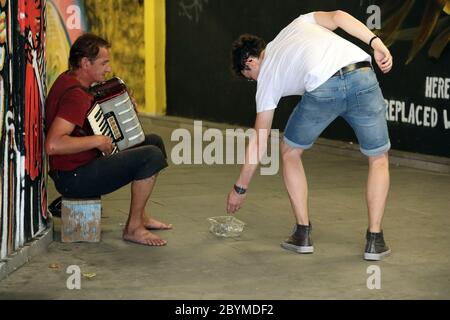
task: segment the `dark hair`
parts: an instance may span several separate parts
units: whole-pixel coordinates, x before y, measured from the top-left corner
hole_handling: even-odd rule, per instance
[[[92,63],[96,59],[98,55],[101,48],[109,48],[111,47],[108,41],[96,35],[90,33],[86,33],[79,37],[72,46],[70,51],[69,62],[69,69],[75,70],[80,68],[80,61],[84,58],[88,58]]]
[[[247,59],[251,56],[255,57],[259,57],[263,50],[265,49],[266,45],[265,41],[261,38],[257,36],[249,34],[242,34],[237,40],[233,42],[232,47],[232,68],[235,75],[241,78],[246,78],[242,75],[241,71],[245,69],[245,63]]]

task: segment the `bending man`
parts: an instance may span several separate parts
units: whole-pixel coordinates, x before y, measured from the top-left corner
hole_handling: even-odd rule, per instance
[[[281,97],[302,94],[302,99],[292,113],[285,130],[284,141],[282,145],[283,175],[297,224],[294,232],[281,246],[286,249],[301,253],[312,253],[314,249],[311,236],[312,226],[309,219],[307,182],[302,163],[302,156],[305,150],[310,149],[325,128],[339,116],[343,117],[352,127],[359,141],[361,151],[369,159],[369,173],[367,187],[367,198],[369,225],[366,236],[367,240],[364,256],[365,260],[380,260],[391,252],[385,244],[382,229],[382,223],[389,186],[389,171],[388,154],[390,143],[385,115],[385,103],[371,63],[372,57],[355,45],[334,33],[335,29],[340,28],[374,48],[375,61],[383,73],[389,72],[393,64],[391,54],[382,41],[357,19],[342,11],[329,12],[314,12],[300,16],[279,33],[275,39],[266,46],[261,38],[251,35],[243,35],[233,43],[232,55],[234,72],[239,76],[251,81],[257,81],[257,91],[256,95],[257,113],[255,128],[258,133],[262,128],[268,134],[260,134],[258,139],[251,139],[247,150],[246,161],[236,182],[228,197],[227,212],[234,213],[242,207],[246,197],[246,190],[257,167],[249,161],[257,153],[260,160],[267,147],[267,137],[270,131],[275,110]]]

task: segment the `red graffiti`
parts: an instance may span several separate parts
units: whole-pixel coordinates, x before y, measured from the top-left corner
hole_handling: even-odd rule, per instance
[[[32,181],[39,177],[42,168],[43,132],[42,122],[43,94],[43,81],[40,73],[41,61],[43,50],[42,37],[44,32],[43,27],[43,13],[42,6],[45,0],[21,0],[19,4],[19,14],[20,28],[21,32],[25,38],[25,52],[26,56],[25,77],[25,112],[24,117],[25,139],[25,169]]]
[[[26,160],[25,168],[31,179],[34,180],[39,176],[41,168],[42,156],[42,120],[39,93],[39,89],[36,84],[33,67],[29,64],[26,65],[26,73],[25,88],[26,92],[25,97],[26,98],[25,105],[25,145],[26,153],[25,162]]]

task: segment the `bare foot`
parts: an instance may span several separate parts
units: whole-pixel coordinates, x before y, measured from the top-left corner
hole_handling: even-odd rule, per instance
[[[162,239],[148,231],[147,229],[143,228],[139,228],[139,229],[132,231],[124,230],[123,237],[124,240],[127,241],[148,246],[163,246],[167,245],[167,241]]]
[[[168,224],[164,223],[152,218],[146,217],[144,217],[144,225],[146,229],[151,230],[171,230],[173,226],[171,225],[173,224]]]

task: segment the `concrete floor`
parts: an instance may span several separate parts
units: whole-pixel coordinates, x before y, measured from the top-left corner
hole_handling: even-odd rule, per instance
[[[299,255],[280,249],[280,242],[291,233],[294,221],[281,176],[255,176],[246,205],[236,216],[248,224],[240,239],[219,239],[209,232],[208,217],[224,215],[226,197],[239,171],[239,166],[171,166],[160,175],[148,209],[155,217],[174,224],[174,230],[156,232],[169,241],[168,247],[152,248],[122,242],[121,232],[127,217],[129,202],[129,186],[103,198],[102,241],[97,244],[64,244],[59,241],[60,219],[55,217],[55,240],[48,249],[48,253],[35,258],[0,283],[0,299],[190,299],[194,300],[213,299],[277,299],[281,300],[302,299],[450,299],[450,175],[395,166],[391,168],[392,185],[384,223],[385,237],[394,254],[382,262],[370,263],[362,259],[367,221],[364,194],[367,166],[363,159],[329,153],[315,149],[305,154],[304,160],[310,186],[310,210],[314,229],[315,253],[311,255]],[[68,290],[65,283],[70,275],[65,270],[72,265],[80,266],[82,274],[96,273],[94,278],[82,277],[80,290]],[[381,289],[369,290],[366,284],[369,275],[366,270],[374,264],[381,269]],[[174,144],[169,141],[174,128],[159,122],[150,129],[164,136],[169,152]],[[50,184],[49,196],[52,201],[58,195]],[[152,121],[144,120],[147,128]]]

